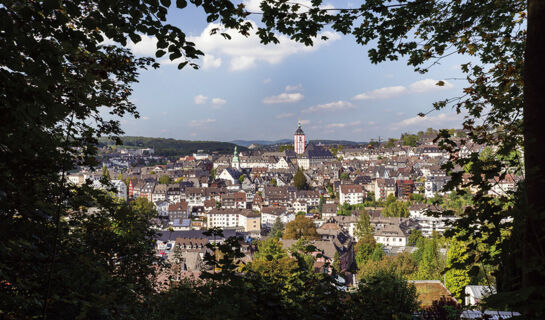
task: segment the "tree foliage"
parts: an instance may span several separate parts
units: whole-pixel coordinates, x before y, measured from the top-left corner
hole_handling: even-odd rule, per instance
[[[381,212],[382,215],[386,217],[408,217],[409,215],[408,202],[400,201],[396,200],[394,196],[390,194],[387,198],[386,201],[386,206]]]
[[[361,238],[367,235],[372,235],[372,234],[374,230],[373,226],[371,226],[370,221],[370,217],[365,210],[366,209],[362,209],[360,213],[359,219],[356,225],[355,234],[354,234],[357,239]]]
[[[418,305],[416,289],[412,284],[408,284],[407,281],[395,273],[384,270],[362,278],[356,292],[351,297],[353,302],[347,312],[350,319],[412,319],[414,314],[418,309]]]
[[[435,235],[431,238],[420,238],[417,244],[417,249],[412,256],[417,266],[417,272],[414,274],[413,278],[417,280],[434,280],[441,279],[441,273],[444,269],[445,265],[444,257],[440,255],[439,248],[439,238]]]
[[[393,138],[389,138],[385,144],[384,145],[385,148],[392,148],[396,146],[397,140]]]
[[[181,140],[169,138],[157,138],[130,136],[123,136],[121,139],[121,145],[126,148],[152,148],[155,155],[170,157],[185,155],[189,155],[200,152],[226,154],[231,154],[235,145],[234,143],[215,141],[199,141]],[[115,142],[108,139],[104,138],[99,140],[99,145],[109,145]],[[246,147],[237,145],[239,151],[248,151]]]
[[[355,260],[357,265],[360,269],[364,268],[365,263],[369,260],[372,254],[377,246],[376,242],[372,234],[366,234],[361,237],[355,246]]]
[[[158,182],[161,184],[168,184],[172,183],[172,178],[170,176],[166,175],[161,175],[163,176],[159,177]]]
[[[314,224],[313,221],[307,218],[303,215],[297,215],[294,220],[287,223],[285,229],[283,236],[284,239],[299,239],[303,237],[307,239],[318,239],[319,237]]]
[[[298,190],[303,190],[308,189],[308,186],[306,178],[301,168],[299,168],[296,173],[293,179],[293,182],[295,186]]]
[[[402,134],[400,139],[402,143],[403,146],[409,146],[414,147],[417,145],[418,141],[419,140],[417,135],[409,134],[410,133],[405,133],[403,134]]]
[[[283,234],[284,229],[284,225],[281,221],[279,217],[277,217],[272,227],[271,228],[269,235],[276,238],[281,238]]]

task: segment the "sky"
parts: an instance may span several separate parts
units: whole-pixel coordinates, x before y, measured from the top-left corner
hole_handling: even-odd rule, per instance
[[[136,105],[141,117],[137,119],[122,118],[122,127],[127,135],[173,138],[177,139],[230,141],[239,139],[248,140],[271,140],[291,138],[300,120],[308,139],[342,139],[356,141],[365,141],[398,137],[405,132],[415,132],[429,128],[461,128],[462,117],[450,108],[433,112],[422,119],[417,113],[430,111],[434,101],[459,95],[466,82],[447,79],[463,77],[459,67],[468,58],[452,56],[435,66],[426,74],[417,73],[403,60],[372,65],[367,55],[369,48],[357,44],[352,36],[345,36],[329,31],[323,32],[330,40],[316,41],[314,47],[306,47],[280,35],[280,45],[261,45],[255,34],[247,38],[230,31],[232,39],[227,41],[219,35],[210,35],[209,31],[219,25],[207,23],[202,8],[189,7],[183,10],[172,8],[168,22],[181,28],[206,56],[196,61],[201,67],[198,71],[188,67],[178,71],[176,64],[162,58],[160,69],[142,71],[131,98]],[[142,42],[127,45],[138,56],[155,56],[155,39],[144,36]],[[248,0],[250,7],[257,6],[257,0]],[[440,80],[446,81],[443,87],[434,85]]]

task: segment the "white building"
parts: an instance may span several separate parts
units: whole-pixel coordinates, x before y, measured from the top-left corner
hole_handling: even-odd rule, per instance
[[[376,242],[386,246],[397,247],[406,246],[408,242],[408,237],[399,226],[395,225],[388,225],[375,232],[374,237]]]
[[[495,287],[478,285],[469,285],[465,287],[465,306],[473,306],[478,305],[481,300],[490,295],[496,293]]]
[[[248,209],[213,209],[207,213],[207,224],[208,228],[218,227],[219,228],[239,228],[247,232],[259,232],[261,229],[260,215]]]
[[[127,199],[127,187],[125,183],[123,181],[119,180],[111,180],[110,182],[112,186],[114,189],[113,195],[118,198],[122,199],[126,201]],[[92,184],[94,188],[103,190],[107,190],[107,186],[103,185],[99,180],[94,180]]]
[[[339,198],[340,204],[349,203],[347,204],[353,205],[363,203],[364,195],[362,186],[358,185],[347,184],[343,185],[340,185],[339,190],[340,188],[340,193],[339,191],[340,196]]]
[[[278,217],[282,223],[285,224],[295,219],[295,213],[291,212],[292,213],[288,212],[286,207],[263,207],[261,213],[261,220],[262,226],[271,227],[275,222]]]

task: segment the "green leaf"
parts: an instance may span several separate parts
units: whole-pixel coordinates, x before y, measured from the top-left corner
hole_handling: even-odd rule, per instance
[[[187,6],[187,1],[185,0],[176,0],[176,4],[177,8],[183,9],[184,8]]]
[[[162,50],[157,50],[155,55],[157,56],[155,57],[159,57],[157,58],[161,57],[166,54],[166,51]]]
[[[167,8],[170,7],[171,3],[171,0],[160,0],[161,4],[165,7]]]
[[[188,63],[190,61],[186,61],[184,62],[183,62],[179,64],[178,65],[178,69],[180,70],[184,68]]]
[[[136,34],[130,34],[129,36],[132,42],[136,44],[137,43],[141,41],[142,39],[140,35]]]

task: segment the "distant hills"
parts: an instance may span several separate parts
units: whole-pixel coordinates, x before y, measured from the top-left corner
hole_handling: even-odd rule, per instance
[[[235,140],[227,142],[215,141],[202,141],[180,140],[169,138],[159,138],[135,136],[125,136],[121,138],[123,142],[122,146],[132,148],[154,148],[155,154],[163,156],[172,156],[187,155],[195,153],[201,150],[206,153],[211,153],[228,154],[233,152],[235,145],[238,145],[238,151],[246,151],[250,145],[255,144],[263,146],[270,146],[288,144],[294,143],[292,139],[268,140]],[[367,145],[367,142],[359,142],[344,140],[311,140],[314,144],[334,145],[341,144],[347,146]],[[106,138],[101,138],[99,141],[99,146],[112,145],[114,142]]]
[[[232,153],[236,144],[231,142],[209,141],[200,141],[180,140],[169,138],[156,138],[132,136],[125,136],[120,138],[123,142],[123,146],[129,147],[148,148],[152,148],[155,150],[155,154],[163,156],[172,156],[187,155],[195,153],[201,150],[206,153],[216,153],[225,154]],[[114,142],[106,138],[99,139],[99,146],[112,145]],[[241,144],[237,150],[246,152],[247,148]]]
[[[292,139],[281,139],[279,140],[275,140],[271,141],[267,140],[234,140],[229,142],[239,145],[247,147],[253,144],[262,145],[264,146],[275,145],[294,143]],[[317,139],[319,140],[311,140],[311,142],[318,144],[331,145],[335,145],[339,144],[348,146],[367,145],[369,142],[359,142],[344,140],[323,140]]]
[[[285,144],[293,142],[293,140],[287,139],[281,139],[279,140],[270,141],[268,140],[236,140],[230,141],[228,142],[236,144],[238,145],[247,147],[253,144],[262,145],[266,146],[267,145]]]

